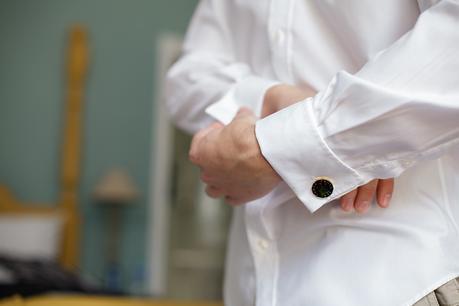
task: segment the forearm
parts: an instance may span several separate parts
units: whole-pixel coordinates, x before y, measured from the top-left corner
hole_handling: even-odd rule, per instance
[[[232,43],[233,32],[228,14],[231,10],[232,1],[208,0],[203,0],[199,4],[191,23],[184,44],[184,54],[170,70],[167,76],[166,89],[167,106],[172,117],[176,124],[190,133],[195,133],[217,119],[228,124],[241,106],[247,107],[259,115],[264,95],[267,89],[277,83],[275,80],[270,80],[255,74],[249,66],[235,55]]]
[[[425,159],[432,159],[440,156],[458,144],[459,134],[458,74],[459,66],[459,32],[454,29],[459,28],[459,2],[445,0],[424,13],[413,30],[369,62],[355,76],[345,72],[338,73],[329,86],[314,97],[290,107],[257,123],[257,135],[263,154],[304,203],[313,211],[346,192],[375,178],[386,178],[400,175],[406,169]],[[326,198],[317,198],[311,191],[311,187],[318,177],[328,177],[335,186],[332,195]]]
[[[167,106],[174,122],[180,127],[191,133],[195,133],[201,129],[206,127],[215,120],[225,123],[229,123],[240,107],[246,107],[259,114],[260,113],[265,91],[276,82],[256,76],[242,63],[232,60],[223,60],[215,54],[204,54],[196,49],[179,60],[169,71],[167,79]]]
[[[295,103],[303,100],[316,94],[316,92],[308,86],[302,86],[302,87],[285,84],[276,84],[268,89],[265,94],[263,100],[263,104],[260,118],[266,117],[283,109]]]

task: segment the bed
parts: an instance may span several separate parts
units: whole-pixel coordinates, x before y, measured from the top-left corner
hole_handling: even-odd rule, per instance
[[[19,275],[26,276],[36,271],[49,271],[53,265],[57,266],[65,277],[71,279],[70,275],[65,273],[78,270],[80,219],[77,193],[79,178],[81,142],[81,125],[83,93],[88,60],[86,32],[82,26],[74,26],[70,33],[67,61],[67,85],[66,108],[62,145],[61,149],[60,186],[59,198],[56,203],[33,203],[23,202],[4,185],[0,185],[0,296],[4,297],[11,291],[18,290],[19,293],[39,292],[45,290],[44,286],[30,286],[22,291],[21,287],[12,287],[10,279],[17,279]]]
[[[39,275],[56,274],[55,270],[59,270],[56,277],[68,281],[70,285],[79,286],[78,295],[60,293],[60,290],[45,290],[46,294],[37,295],[33,294],[27,295],[21,294],[20,289],[0,286],[0,293],[12,290],[10,295],[2,295],[8,297],[0,300],[0,306],[7,305],[16,306],[71,306],[75,305],[100,306],[112,305],[153,306],[221,306],[221,303],[193,302],[178,302],[156,301],[149,299],[136,299],[119,296],[108,296],[103,293],[81,285],[74,272],[78,271],[79,238],[81,219],[78,208],[78,196],[77,192],[79,179],[80,157],[82,139],[81,134],[83,97],[88,61],[87,35],[84,27],[77,25],[71,28],[69,42],[67,70],[67,88],[65,124],[63,133],[60,182],[60,193],[57,203],[29,203],[21,201],[6,186],[0,185],[0,262],[7,266],[17,267],[19,262],[20,268],[15,270],[22,271],[27,277],[35,268]],[[0,265],[0,283],[6,276]],[[20,266],[22,260],[29,271]],[[85,295],[86,290],[92,295]]]

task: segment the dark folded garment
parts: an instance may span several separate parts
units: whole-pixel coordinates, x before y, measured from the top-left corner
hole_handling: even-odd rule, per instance
[[[23,260],[0,256],[0,266],[11,275],[11,280],[0,284],[0,297],[8,297],[14,295],[20,295],[25,297],[52,292],[78,293],[91,294],[101,294],[120,295],[120,292],[108,292],[84,281],[76,274],[64,269],[54,262],[41,260]]]

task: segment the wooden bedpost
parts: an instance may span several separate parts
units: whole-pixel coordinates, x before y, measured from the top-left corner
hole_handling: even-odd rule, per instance
[[[65,126],[63,132],[61,175],[61,190],[59,206],[65,214],[66,222],[63,231],[63,243],[60,261],[65,268],[74,269],[78,266],[80,235],[80,219],[78,211],[78,192],[81,164],[82,120],[82,111],[85,85],[88,63],[87,31],[81,26],[77,25],[72,28],[70,35],[67,69],[67,81],[66,112],[64,122]]]

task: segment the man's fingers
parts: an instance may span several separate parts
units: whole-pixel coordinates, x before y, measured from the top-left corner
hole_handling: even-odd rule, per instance
[[[383,208],[384,208],[388,207],[393,193],[394,185],[394,179],[382,179],[378,181],[377,192],[377,201],[379,206]]]
[[[359,213],[364,213],[369,209],[377,188],[378,180],[374,180],[364,185],[359,187],[358,190],[354,206],[356,211]]]
[[[358,188],[348,193],[341,197],[340,202],[341,208],[345,211],[351,211],[354,207],[358,213],[362,213],[366,212],[370,206],[373,199],[376,194],[377,203],[380,207],[384,208],[388,207],[393,193],[394,183],[394,179],[381,179],[379,180],[374,180],[369,183]]]
[[[214,198],[219,198],[223,196],[224,195],[222,190],[216,187],[208,185],[205,190],[206,193],[209,197]]]
[[[341,208],[345,211],[351,211],[354,207],[354,203],[357,193],[357,189],[354,190],[348,193],[341,197],[340,202]]]
[[[230,196],[226,196],[225,198],[225,202],[230,205],[233,206],[237,206],[243,204],[243,201],[240,200],[232,197]]]
[[[201,171],[201,173],[200,177],[201,181],[208,185],[213,183],[214,181],[211,176],[206,173],[203,171]]]

